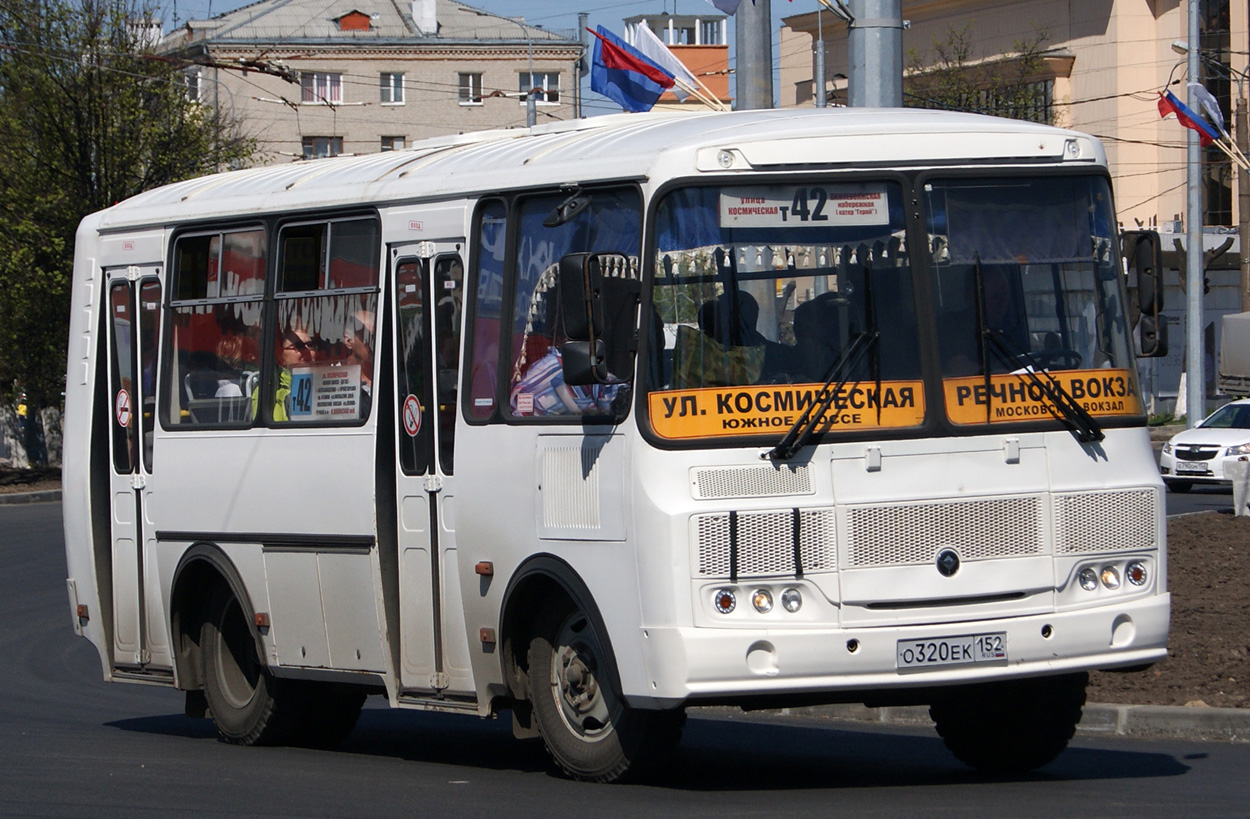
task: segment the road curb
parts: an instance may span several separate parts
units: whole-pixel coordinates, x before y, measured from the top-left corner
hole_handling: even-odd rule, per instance
[[[1079,735],[1100,736],[1111,735],[1146,738],[1173,738],[1197,740],[1221,740],[1233,742],[1250,742],[1250,709],[1089,703],[1085,706],[1082,720],[1077,729]],[[927,706],[888,707],[872,708],[855,704],[834,705],[787,708],[765,712],[774,716],[906,726],[932,726]]]
[[[62,490],[50,490],[49,491],[22,493],[0,493],[0,505],[7,505],[33,503],[56,502],[62,499]]]

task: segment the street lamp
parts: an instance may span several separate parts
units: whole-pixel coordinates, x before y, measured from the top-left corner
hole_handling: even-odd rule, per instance
[[[504,17],[471,8],[472,12],[479,16],[508,21],[519,26],[526,39],[528,55],[528,72],[530,88],[526,95],[526,105],[527,127],[532,128],[536,123],[536,97],[533,85],[533,53],[532,36],[528,27],[520,21],[511,17]]]

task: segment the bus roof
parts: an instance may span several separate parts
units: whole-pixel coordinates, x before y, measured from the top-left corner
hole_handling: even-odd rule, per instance
[[[734,112],[622,114],[553,123],[528,129],[486,131],[419,141],[404,150],[255,168],[200,177],[141,193],[99,214],[98,229],[104,231],[260,213],[457,197],[501,190],[610,180],[694,176],[706,172],[867,167],[905,167],[975,163],[1071,162],[1106,164],[1099,140],[1076,132],[1031,123],[966,114],[915,109],[826,109],[774,109]]]

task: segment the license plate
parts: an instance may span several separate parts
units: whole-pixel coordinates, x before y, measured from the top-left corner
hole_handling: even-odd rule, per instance
[[[1207,474],[1209,471],[1207,464],[1200,462],[1184,462],[1178,461],[1175,465],[1175,472],[1189,474]]]
[[[1005,662],[1007,658],[1005,633],[992,633],[914,640],[901,640],[897,642],[897,668],[901,671],[913,671],[931,668],[995,662]]]

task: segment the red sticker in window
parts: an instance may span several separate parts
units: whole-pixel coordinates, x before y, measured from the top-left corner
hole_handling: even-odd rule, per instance
[[[118,392],[115,403],[115,415],[118,425],[124,428],[128,427],[131,419],[131,402],[129,394],[127,390],[123,389]]]
[[[411,437],[416,437],[421,427],[421,408],[415,395],[408,395],[404,402],[402,414],[404,427],[407,434]]]

